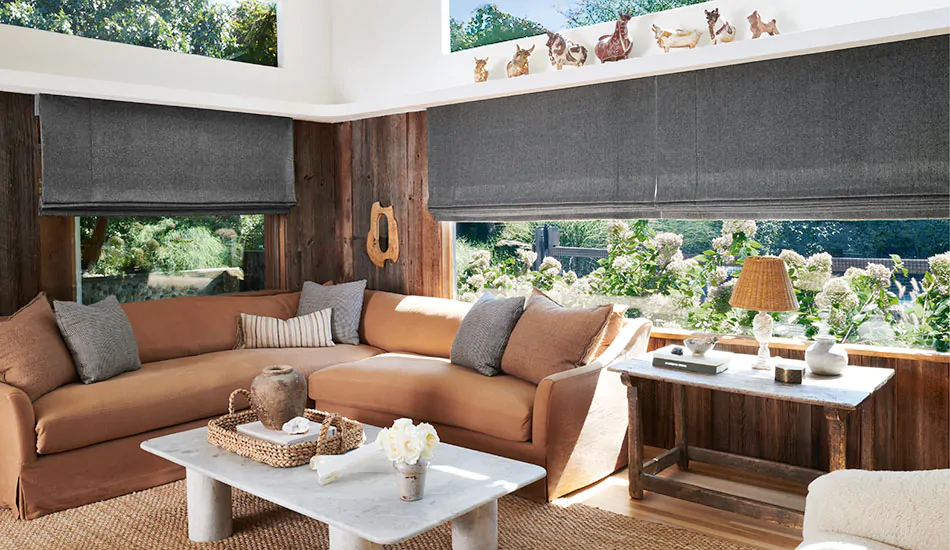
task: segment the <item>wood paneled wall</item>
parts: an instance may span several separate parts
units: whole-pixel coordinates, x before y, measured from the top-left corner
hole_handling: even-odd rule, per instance
[[[39,134],[34,113],[34,96],[0,92],[0,315],[8,315],[27,303],[42,289],[52,299],[70,300],[75,298],[75,233],[72,218],[39,218],[38,213],[40,186],[40,159]]]
[[[433,219],[426,209],[428,195],[426,122],[424,113],[409,113],[330,125],[299,121],[295,123],[295,161],[297,205],[286,217],[286,288],[299,289],[304,281],[346,281],[367,279],[368,288],[409,294],[451,296],[449,241],[445,228]],[[401,252],[397,263],[387,262],[382,269],[372,264],[366,252],[366,238],[371,226],[370,210],[374,201],[394,208]],[[279,235],[279,227],[271,233]]]
[[[950,357],[909,353],[885,353],[869,349],[849,349],[850,364],[895,369],[895,377],[876,394],[874,411],[876,432],[875,455],[877,469],[910,470],[950,468]],[[696,388],[687,388],[688,444],[818,469],[828,469],[826,428],[821,407],[787,403]],[[672,392],[669,384],[640,380],[641,400],[643,404],[646,444],[670,448],[674,443],[672,419]],[[861,467],[859,454],[860,410],[849,414],[847,425],[849,444],[848,467]],[[717,349],[753,354],[757,352],[757,343],[753,339],[737,337],[726,340]],[[775,355],[796,359],[803,359],[805,345],[800,343],[780,343],[769,346]],[[680,335],[655,331],[650,343],[650,350],[671,344],[683,344]]]

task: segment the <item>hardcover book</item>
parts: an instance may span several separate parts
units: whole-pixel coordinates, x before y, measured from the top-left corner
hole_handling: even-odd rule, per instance
[[[710,374],[717,374],[726,370],[732,358],[733,354],[729,352],[712,350],[701,356],[694,355],[684,346],[670,345],[653,352],[653,365],[656,367]],[[682,350],[682,355],[671,353],[675,347]]]

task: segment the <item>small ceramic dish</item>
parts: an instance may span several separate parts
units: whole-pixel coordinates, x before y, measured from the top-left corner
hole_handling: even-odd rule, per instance
[[[713,348],[719,340],[719,337],[715,335],[703,334],[697,334],[683,340],[685,345],[691,351],[694,356],[702,356]]]

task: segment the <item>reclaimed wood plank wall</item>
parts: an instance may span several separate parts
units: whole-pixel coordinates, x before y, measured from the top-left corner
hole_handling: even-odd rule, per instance
[[[32,95],[0,92],[0,315],[9,315],[33,299],[43,289],[50,299],[73,300],[76,294],[75,236],[72,218],[41,218],[38,214],[40,190],[40,158],[39,133],[34,114],[34,99]]]
[[[427,149],[425,113],[409,113],[335,124],[295,121],[295,161],[297,204],[286,217],[286,287],[299,290],[304,281],[346,281],[366,279],[368,288],[402,293],[435,296],[451,296],[451,289],[443,272],[445,239],[444,231],[428,212]],[[401,251],[398,261],[380,268],[372,264],[366,252],[366,238],[371,226],[370,211],[374,201],[394,208]]]
[[[875,453],[877,469],[908,470],[950,468],[950,356],[915,357],[913,353],[894,353],[863,352],[851,350],[850,364],[895,369],[895,377],[876,394],[874,411],[876,432]],[[818,469],[828,469],[827,431],[821,407],[787,403],[696,388],[686,388],[688,444]],[[669,384],[640,380],[646,444],[669,448],[674,444],[672,418],[672,389]],[[847,419],[848,441],[848,468],[861,468],[859,452],[861,411],[854,411]],[[716,349],[755,354],[758,345],[749,338],[736,338]],[[771,345],[774,354],[793,359],[803,359],[804,344]],[[673,344],[683,344],[677,336],[660,333],[651,338],[650,350]]]

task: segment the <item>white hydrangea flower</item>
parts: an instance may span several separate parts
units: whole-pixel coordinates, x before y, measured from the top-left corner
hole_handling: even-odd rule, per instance
[[[674,259],[675,255],[679,250],[683,243],[682,237],[677,234],[669,232],[664,232],[656,235],[653,240],[653,244],[657,252],[657,262],[661,267],[665,267]]]
[[[803,268],[805,265],[805,258],[794,250],[784,249],[780,252],[779,256],[785,263],[788,268]]]
[[[950,294],[950,252],[934,255],[928,259],[931,276],[933,276],[939,291],[944,294]]]
[[[520,260],[525,266],[525,267],[530,269],[536,261],[538,256],[537,253],[531,250],[522,249],[518,249],[517,254]]]
[[[492,283],[493,288],[506,289],[511,288],[515,283],[511,276],[504,274],[497,277]]]
[[[615,257],[611,265],[614,270],[621,271],[626,271],[632,268],[635,264],[635,260],[634,256],[630,255],[624,255]]]
[[[562,264],[555,258],[548,256],[543,259],[539,267],[539,271],[546,276],[553,277],[559,275],[562,270]]]
[[[836,277],[828,280],[824,285],[821,291],[815,296],[815,304],[822,309],[836,309],[846,311],[851,311],[858,307],[859,303],[859,298],[854,292],[849,282],[845,278]]]
[[[573,285],[578,281],[578,277],[576,273],[572,269],[564,274],[564,282],[569,285]]]
[[[714,287],[720,285],[728,279],[729,277],[728,271],[723,267],[719,266],[708,274],[707,281],[707,286]]]
[[[757,231],[757,226],[755,220],[723,220],[722,234],[731,236],[737,233],[744,233],[747,238],[753,239]]]
[[[866,275],[872,279],[880,287],[885,289],[891,287],[891,270],[884,265],[873,263],[868,263],[866,270]]]
[[[796,288],[808,291],[821,291],[832,276],[831,265],[831,256],[827,253],[821,253],[810,256],[806,261],[803,268],[798,273],[798,277],[796,283]]]
[[[490,266],[491,258],[491,253],[487,250],[478,250],[473,253],[470,268],[474,271],[480,271],[486,269]]]
[[[459,298],[460,301],[465,302],[475,302],[477,299],[477,295],[473,292],[464,292]]]
[[[608,237],[611,242],[616,242],[626,239],[630,232],[629,227],[625,222],[619,220],[612,220],[608,222]]]
[[[822,270],[830,272],[832,268],[832,257],[827,251],[810,256],[806,261],[806,268],[814,270]]]
[[[481,274],[476,274],[469,277],[467,281],[468,285],[477,290],[481,289],[486,285],[487,281],[486,277]]]

